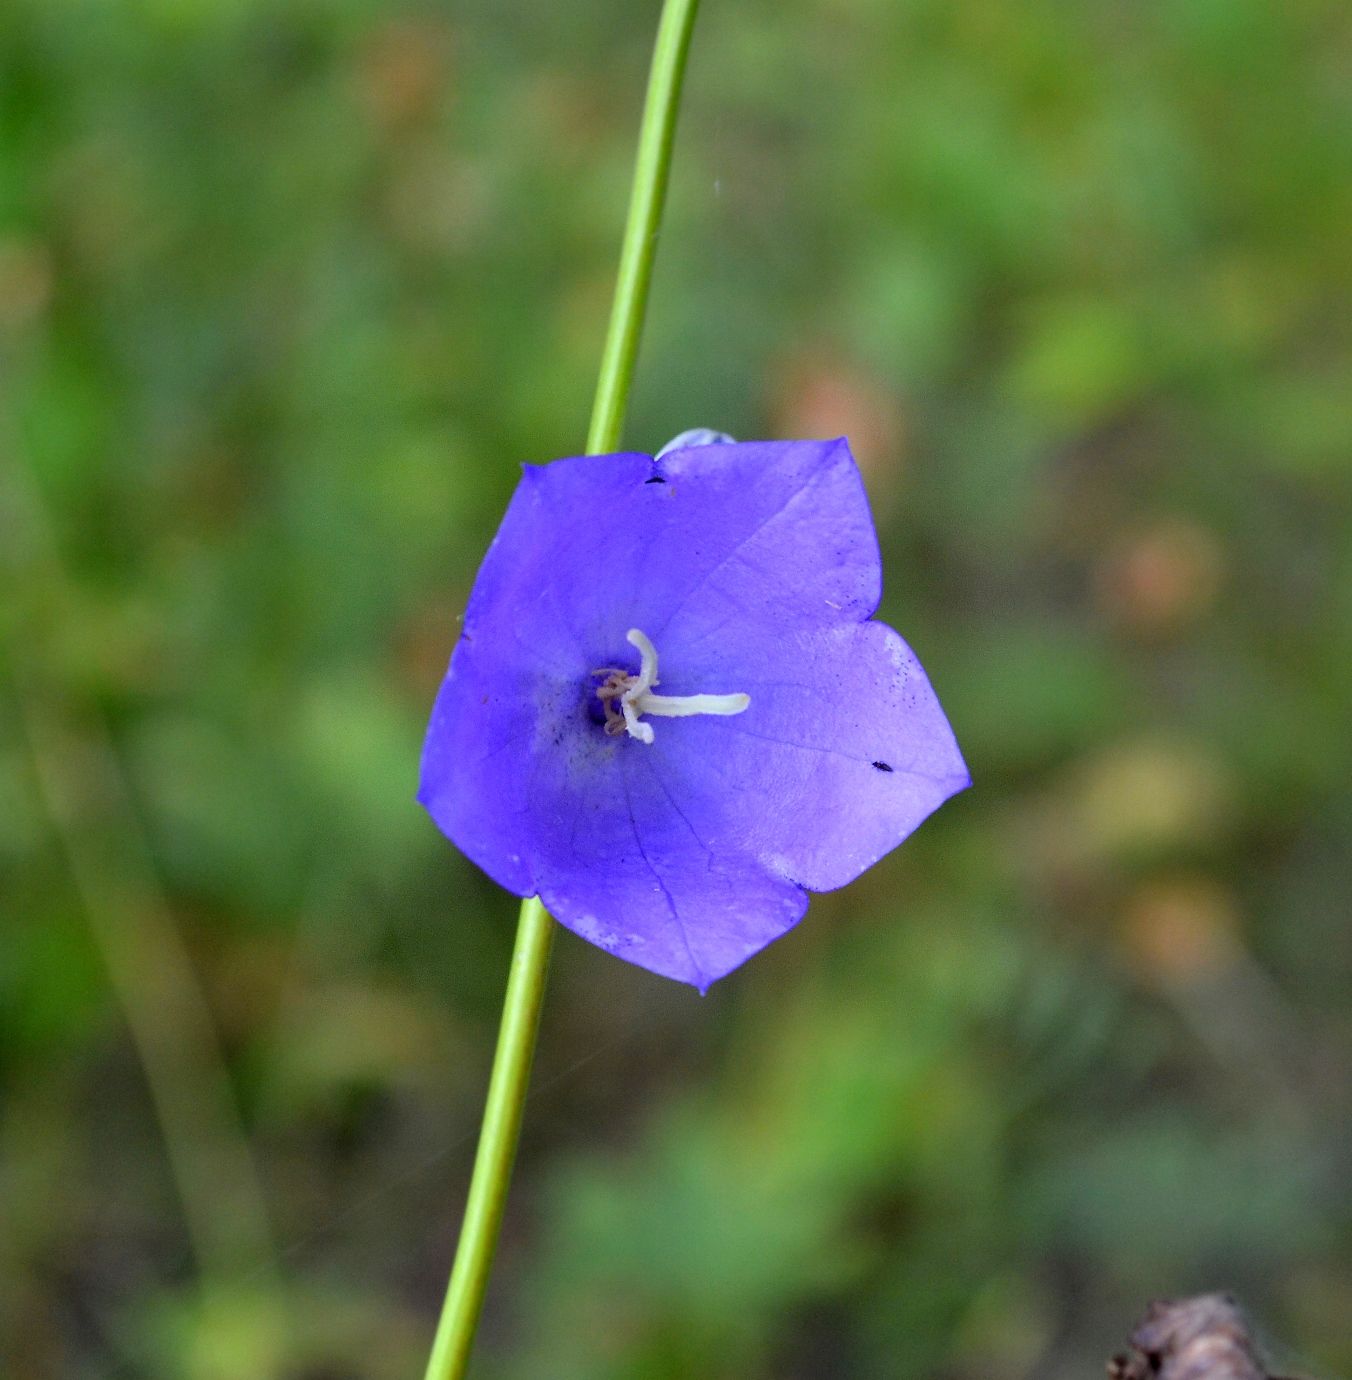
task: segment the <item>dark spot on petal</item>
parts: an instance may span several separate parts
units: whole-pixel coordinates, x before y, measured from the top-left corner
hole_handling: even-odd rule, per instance
[[[660,475],[654,475],[643,482],[646,484],[663,484],[667,482],[664,477]]]
[[[874,760],[871,764],[875,769],[883,772],[892,773],[894,769],[891,765],[884,761],[878,760]]]

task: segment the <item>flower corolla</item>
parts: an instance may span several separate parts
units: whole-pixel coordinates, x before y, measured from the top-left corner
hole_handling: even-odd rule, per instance
[[[812,892],[842,887],[887,853],[970,779],[947,720],[918,660],[895,631],[872,618],[882,593],[879,549],[861,477],[845,440],[731,443],[704,432],[677,450],[578,457],[526,468],[474,584],[459,639],[433,709],[423,754],[419,798],[443,832],[499,884],[521,896],[538,894],[553,917],[581,937],[630,962],[703,990],[796,924]]]

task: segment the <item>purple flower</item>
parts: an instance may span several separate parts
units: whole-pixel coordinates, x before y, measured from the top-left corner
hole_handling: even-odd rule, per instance
[[[882,592],[879,550],[862,483],[846,440],[702,444],[651,456],[633,453],[582,457],[526,468],[471,593],[462,632],[432,714],[423,754],[419,798],[448,838],[508,891],[538,895],[553,916],[576,934],[631,962],[703,990],[797,923],[812,892],[842,887],[892,849],[971,778],[925,673],[898,633],[871,619]]]

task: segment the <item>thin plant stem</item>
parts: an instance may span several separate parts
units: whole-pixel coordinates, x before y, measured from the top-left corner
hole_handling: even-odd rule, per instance
[[[65,852],[70,872],[143,1069],[204,1291],[249,1281],[256,1286],[280,1290],[267,1207],[230,1085],[217,1032],[190,957],[154,873],[149,847],[140,829],[132,797],[110,738],[93,714],[77,732],[58,693],[38,689],[26,673],[15,674],[19,726],[27,739],[39,792]]]
[[[460,1380],[466,1372],[498,1237],[516,1151],[545,988],[554,926],[538,896],[523,900],[481,1131],[457,1252],[426,1372],[426,1380]],[[614,451],[620,438],[635,367],[668,180],[680,94],[698,0],[665,0],[655,43],[613,306],[605,341],[587,441],[588,454]]]
[[[156,872],[152,851],[115,745],[101,717],[88,706],[77,704],[42,668],[40,657],[23,656],[17,646],[0,663],[12,685],[16,722],[30,754],[37,793],[66,856],[69,871],[143,1070],[204,1292],[250,1280],[277,1292],[280,1282],[267,1206],[230,1084],[224,1056],[204,992]],[[0,568],[11,577],[21,574],[67,608],[72,588],[40,491],[16,464],[0,480],[0,511],[7,515]]]
[[[604,347],[587,442],[588,454],[612,451],[619,442],[635,367],[668,181],[679,100],[698,0],[666,0],[659,25],[641,128],[635,170],[611,316]]]
[[[453,1269],[426,1372],[427,1380],[459,1380],[467,1368],[497,1241],[518,1140],[547,975],[554,925],[537,896],[523,900],[505,996],[503,1014],[472,1179]]]

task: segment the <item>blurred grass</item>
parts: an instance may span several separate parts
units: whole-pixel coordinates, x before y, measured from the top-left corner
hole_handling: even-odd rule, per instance
[[[856,887],[815,901],[806,925],[702,1002],[572,942],[559,952],[523,1156],[479,1363],[486,1377],[1059,1377],[1095,1373],[1148,1296],[1228,1285],[1244,1294],[1297,1371],[1352,1371],[1352,1222],[1347,1205],[1352,954],[1352,389],[1352,26],[1337,0],[1163,0],[1147,6],[762,0],[703,13],[628,441],[650,447],[696,423],[746,436],[849,434],[867,471],[888,560],[885,612],[922,654],[959,732],[978,783]],[[421,729],[471,578],[521,463],[579,449],[602,332],[654,10],[609,6],[401,5],[15,2],[0,41],[0,666],[0,1033],[3,1371],[17,1376],[376,1377],[416,1374],[450,1257],[510,940],[511,905],[450,850],[410,802]],[[199,1281],[144,1074],[20,722],[33,708],[107,744],[128,792],[78,817],[76,846],[143,830],[165,914],[190,956],[262,1182],[284,1283],[252,1265]],[[33,559],[32,488],[61,563]],[[208,1207],[229,1223],[240,1202],[225,1190]],[[155,1001],[148,968],[130,1003]]]

